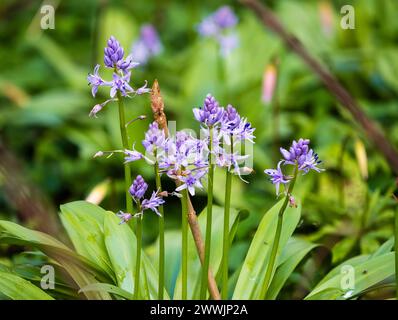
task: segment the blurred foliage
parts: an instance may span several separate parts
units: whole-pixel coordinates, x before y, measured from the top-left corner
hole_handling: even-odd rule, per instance
[[[254,174],[247,176],[248,185],[234,180],[233,207],[251,212],[239,226],[232,249],[230,269],[233,273],[242,266],[250,242],[264,214],[276,201],[274,189],[263,173],[263,169],[275,166],[279,146],[288,146],[291,140],[301,137],[309,138],[323,161],[325,172],[319,175],[310,174],[298,182],[296,192],[302,203],[301,219],[294,236],[320,244],[331,253],[313,255],[295,271],[280,294],[282,298],[304,297],[337,263],[360,254],[369,255],[392,236],[392,219],[395,208],[391,196],[394,186],[394,177],[386,161],[368,141],[349,114],[342,108],[295,54],[284,48],[279,39],[263,27],[249,11],[235,1],[148,1],[60,1],[56,9],[55,30],[41,30],[39,26],[41,1],[21,1],[5,0],[0,3],[0,142],[14,153],[22,164],[24,177],[36,185],[57,208],[62,203],[85,198],[95,186],[109,178],[109,189],[101,206],[116,212],[122,207],[124,192],[123,173],[120,157],[92,159],[96,151],[121,148],[116,105],[107,105],[97,119],[88,118],[88,114],[93,105],[104,100],[107,94],[100,89],[100,95],[94,100],[86,83],[86,76],[101,59],[106,39],[111,35],[116,36],[128,52],[138,35],[140,24],[151,22],[159,32],[164,48],[164,52],[144,66],[134,70],[133,83],[139,87],[146,79],[151,84],[157,77],[165,100],[168,119],[177,122],[177,128],[199,128],[192,115],[192,107],[201,105],[204,95],[211,91],[225,105],[231,102],[256,128],[256,143],[254,147]],[[266,1],[290,31],[302,41],[311,53],[323,61],[360,103],[368,115],[377,122],[394,145],[398,147],[398,21],[394,15],[398,10],[398,2],[394,0],[342,1],[314,1],[273,0]],[[219,58],[217,45],[210,39],[202,39],[194,30],[200,20],[223,4],[231,5],[239,17],[239,46],[225,60]],[[266,105],[261,101],[261,86],[264,68],[275,58],[279,59],[277,91],[272,104]],[[151,120],[149,96],[141,96],[127,101],[128,120],[145,113]],[[21,218],[16,205],[0,192],[0,218],[17,221]],[[356,30],[343,30],[340,26],[340,8],[346,4],[354,4]],[[166,227],[171,232],[179,226],[179,205],[177,199],[170,199],[166,214]],[[130,126],[128,132],[139,151],[148,121],[139,121]],[[148,215],[145,221],[144,241],[149,245],[156,240],[157,230],[151,227],[157,217]],[[141,174],[154,185],[152,170],[148,165],[132,164],[133,174]],[[215,175],[215,200],[222,206],[224,181],[220,172]],[[323,7],[329,5],[332,24],[327,32],[321,13]],[[203,192],[192,200],[198,213],[205,207]],[[16,259],[8,247],[0,247],[0,259]],[[273,111],[277,104],[279,111],[278,127]],[[164,179],[165,188],[172,189],[174,184]],[[8,183],[0,176],[0,190]],[[367,163],[367,176],[364,176],[364,156]],[[323,265],[313,268],[322,259]]]

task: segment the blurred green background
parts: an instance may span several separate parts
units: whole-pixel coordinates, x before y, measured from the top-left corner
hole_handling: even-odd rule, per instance
[[[231,269],[238,268],[247,250],[251,236],[264,212],[276,201],[275,191],[262,170],[277,166],[279,146],[288,147],[292,140],[302,137],[311,139],[313,147],[323,161],[324,174],[311,173],[298,181],[296,193],[303,205],[302,221],[295,233],[322,244],[329,250],[317,256],[327,261],[317,275],[308,279],[308,286],[316,282],[329,265],[356,254],[372,252],[392,235],[394,177],[387,162],[368,140],[352,118],[296,55],[285,48],[277,36],[264,29],[252,12],[236,1],[193,0],[189,1],[116,1],[72,0],[55,2],[55,30],[40,30],[41,1],[16,1],[2,0],[0,6],[0,217],[62,236],[57,218],[59,204],[84,198],[99,185],[106,194],[100,206],[113,211],[123,210],[124,190],[122,159],[116,155],[109,159],[92,157],[99,150],[119,149],[121,145],[116,105],[107,105],[97,119],[89,118],[88,113],[95,104],[105,100],[107,92],[100,90],[97,98],[93,100],[86,78],[97,62],[102,64],[103,49],[109,36],[114,35],[128,52],[138,36],[141,24],[152,23],[158,31],[164,50],[142,67],[134,69],[132,84],[139,88],[147,79],[150,85],[158,78],[165,102],[168,119],[177,121],[177,129],[190,128],[199,129],[191,110],[200,105],[208,92],[218,97],[222,106],[230,103],[255,126],[254,173],[246,177],[248,184],[234,179],[233,206],[248,210],[249,215],[241,224],[233,247]],[[378,122],[393,145],[398,146],[398,21],[396,17],[398,2],[394,0],[320,1],[262,1],[271,8],[289,30],[301,40],[310,52],[326,65],[362,106],[369,117]],[[231,6],[240,19],[236,28],[240,45],[224,59],[220,58],[216,41],[199,37],[196,28],[201,20],[226,3]],[[142,150],[140,142],[151,118],[149,94],[127,100],[128,120],[145,113],[149,119],[129,126],[129,133],[138,150]],[[278,61],[277,72],[278,83],[273,102],[266,104],[261,100],[264,69],[274,61]],[[340,7],[351,3],[355,9],[355,30],[345,30],[340,27]],[[171,229],[179,227],[179,205],[177,199],[170,199],[166,210],[166,226]],[[156,239],[156,216],[148,214],[145,220],[145,240],[148,245]],[[140,162],[132,165],[134,174],[141,174],[154,186],[153,168]],[[224,174],[216,172],[216,203],[223,205]],[[206,193],[201,192],[192,201],[198,213],[205,205]],[[316,259],[310,259],[302,268],[309,270],[318,264]],[[164,178],[167,190],[173,190],[173,184]],[[7,248],[2,248],[0,255],[11,255]],[[220,63],[225,75],[220,76]]]

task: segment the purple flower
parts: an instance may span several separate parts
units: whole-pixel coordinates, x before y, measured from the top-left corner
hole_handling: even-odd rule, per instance
[[[199,34],[205,37],[211,37],[217,40],[219,44],[220,48],[220,52],[222,56],[226,56],[234,49],[238,46],[238,36],[234,33],[227,33],[226,30],[230,30],[237,24],[238,20],[236,16],[232,10],[229,6],[223,6],[216,11],[212,14],[204,19],[197,27]]]
[[[144,199],[141,204],[141,207],[143,211],[147,209],[149,209],[153,211],[159,216],[161,216],[160,212],[157,210],[157,206],[158,207],[165,203],[165,201],[160,197],[159,197],[157,192],[153,191],[153,192],[150,199]]]
[[[139,95],[147,93],[148,93],[152,90],[149,88],[147,88],[148,81],[146,79],[145,81],[145,85],[139,88],[135,91],[135,94]]]
[[[204,124],[209,127],[213,127],[215,125],[219,123],[222,118],[224,110],[223,108],[219,106],[219,104],[215,98],[210,94],[209,93],[206,97],[202,108],[194,108],[193,111],[196,120]]]
[[[291,148],[290,146],[289,151],[283,148],[280,148],[280,151],[285,160],[286,164],[293,164],[291,165],[297,164],[300,171],[304,171],[305,174],[311,169],[321,173],[322,169],[318,168],[317,165],[322,162],[318,160],[318,155],[309,148],[310,139],[302,139],[300,138],[297,143],[294,139]]]
[[[228,104],[223,114],[221,129],[231,133],[232,134],[234,129],[235,129],[239,126],[241,119],[239,114],[235,108],[232,105]]]
[[[146,24],[141,27],[139,39],[134,43],[132,49],[132,53],[135,59],[141,63],[145,64],[150,58],[159,54],[162,50],[162,45],[157,32],[153,26],[149,24]]]
[[[148,187],[147,183],[144,180],[141,175],[138,175],[131,186],[130,185],[129,192],[130,194],[136,201],[142,199]]]
[[[236,16],[232,10],[229,6],[221,6],[217,11],[213,13],[213,19],[217,26],[218,26],[222,29],[230,28],[235,26],[237,24],[238,20]]]
[[[120,211],[115,215],[118,216],[121,220],[119,224],[127,223],[133,216],[131,215],[133,214],[122,212],[124,211]]]
[[[284,184],[285,185],[290,182],[289,178],[283,175],[283,173],[281,170],[281,164],[285,162],[282,160],[278,163],[277,168],[278,169],[266,169],[264,172],[271,177],[271,182],[275,185],[276,189],[276,194],[279,195],[279,192],[280,184]]]
[[[96,104],[92,109],[89,114],[89,117],[93,117],[97,118],[97,113],[101,111],[105,105],[109,103],[110,102],[117,100],[115,99],[110,99],[100,104]]]
[[[149,126],[149,128],[145,134],[145,138],[142,142],[143,145],[147,152],[153,155],[154,151],[160,148],[160,149],[164,149],[166,140],[166,139],[164,131],[165,130],[159,129],[158,123],[154,121]]]
[[[110,95],[113,98],[116,94],[118,89],[121,93],[123,97],[129,94],[127,93],[134,92],[134,89],[129,85],[130,77],[130,73],[124,74],[126,75],[121,76],[116,73],[113,73],[113,80]]]
[[[133,57],[134,56],[130,55],[124,60],[120,60],[116,63],[116,67],[117,69],[122,71],[126,74],[129,70],[134,68],[140,64],[141,63],[133,61]]]
[[[203,189],[203,186],[200,180],[206,173],[206,171],[202,170],[200,170],[195,172],[189,172],[182,176],[181,175],[180,181],[184,183],[175,189],[177,190],[175,191],[180,191],[184,189],[188,189],[189,193],[193,196],[195,195],[195,187],[202,189]]]
[[[110,68],[113,68],[122,60],[124,55],[124,51],[120,44],[116,39],[114,36],[111,36],[109,40],[107,42],[107,46],[104,50],[104,65]]]
[[[89,83],[92,87],[92,93],[93,97],[95,97],[99,86],[109,86],[110,84],[111,83],[107,82],[100,77],[98,73],[100,67],[101,66],[97,64],[94,69],[94,73],[88,75],[87,79]]]
[[[143,158],[143,155],[139,152],[135,150],[126,150],[128,149],[124,150],[125,156],[125,164],[131,162],[133,162],[139,160]]]

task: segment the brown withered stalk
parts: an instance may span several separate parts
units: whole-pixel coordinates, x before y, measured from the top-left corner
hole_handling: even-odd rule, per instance
[[[167,138],[169,136],[169,132],[167,124],[167,120],[166,116],[164,112],[164,102],[160,92],[159,82],[155,79],[151,92],[151,106],[155,121],[158,123],[159,127],[163,129]],[[195,211],[188,195],[188,221],[190,228],[200,260],[200,261],[203,266],[205,252],[204,248],[204,244],[197,217]],[[220,300],[221,298],[214,276],[211,270],[209,268],[208,277],[208,284],[210,296],[215,300]],[[179,181],[175,181],[177,185],[179,185]]]
[[[336,98],[340,102],[342,106],[350,112],[354,120],[357,121],[373,144],[382,153],[394,172],[398,174],[398,152],[385,136],[381,128],[371,119],[367,116],[358,103],[329,70],[320,63],[304,46],[298,38],[288,32],[287,30],[271,10],[257,0],[241,0],[239,1],[252,10],[257,16],[264,26],[272,31],[281,38],[287,47],[297,54],[314,73],[318,76],[325,86]]]

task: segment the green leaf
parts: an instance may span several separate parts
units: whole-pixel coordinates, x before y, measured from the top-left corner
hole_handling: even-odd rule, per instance
[[[134,295],[119,287],[114,285],[112,285],[105,283],[95,283],[88,285],[85,287],[80,289],[79,292],[101,291],[117,295],[128,300],[132,300],[134,299]]]
[[[223,232],[224,209],[218,206],[213,206],[212,227],[212,237],[210,259],[210,267],[214,275],[216,275],[220,266],[222,258]],[[201,279],[201,265],[193,237],[189,230],[188,241],[188,299],[198,299]],[[205,239],[207,209],[205,208],[199,215],[198,220],[203,239]],[[239,220],[239,211],[232,209],[230,213],[230,233],[233,233]],[[176,282],[174,293],[174,299],[181,299],[181,269]]]
[[[38,249],[54,260],[66,270],[79,287],[83,287],[94,282],[99,282],[95,279],[110,279],[103,274],[97,266],[85,258],[78,255],[62,243],[54,238],[44,233],[28,229],[12,222],[4,221],[0,221],[0,242],[21,245],[26,245],[34,247]],[[111,297],[107,294],[103,295],[96,293],[87,293],[86,296],[89,299],[108,299]]]
[[[304,257],[313,249],[319,245],[314,244],[304,240],[291,237],[282,252],[278,266],[275,272],[274,277],[268,290],[267,297],[270,299],[275,299],[279,293],[285,283],[291,274]]]
[[[117,284],[123,289],[129,292],[134,292],[134,287],[136,256],[137,249],[136,244],[136,236],[126,224],[119,225],[120,220],[111,212],[107,212],[105,219],[105,240],[107,249],[115,272],[117,276]],[[142,252],[142,266],[140,274],[140,289],[141,297],[145,299],[157,299],[158,293],[158,274],[143,250]],[[167,292],[164,290],[164,296],[168,298]]]
[[[249,250],[247,254],[234,291],[233,298],[238,300],[243,299],[258,299],[260,292],[260,285],[265,275],[266,267],[268,263],[277,223],[277,218],[279,210],[282,205],[283,200],[281,200],[266,213],[262,219],[251,243]],[[288,207],[285,212],[283,218],[283,222],[280,242],[277,257],[278,265],[279,263],[281,254],[288,240],[293,233],[300,219],[301,205],[297,208],[292,208]]]
[[[113,279],[115,279],[115,275],[112,266],[105,243],[104,234],[104,218],[106,211],[100,207],[85,201],[77,201],[61,205],[61,220],[77,252],[91,261],[98,266]]]
[[[6,296],[13,300],[53,300],[53,298],[42,290],[34,285],[30,282],[18,276],[11,273],[0,271],[0,292]]]
[[[349,295],[341,297],[344,299],[349,299],[350,297],[359,295],[364,291],[373,286],[385,280],[389,277],[395,274],[395,260],[394,252],[390,252],[365,261],[360,262],[356,264],[346,262],[336,269],[341,271],[341,266],[346,265],[352,266],[354,270],[355,281],[354,282],[355,286],[352,290]],[[341,285],[342,278],[348,276],[345,274],[335,272],[334,276],[329,277],[327,281],[323,281],[318,285],[315,288],[306,298],[310,300],[319,293],[327,289],[333,289],[342,290]],[[325,294],[323,298],[327,299],[328,298]]]

